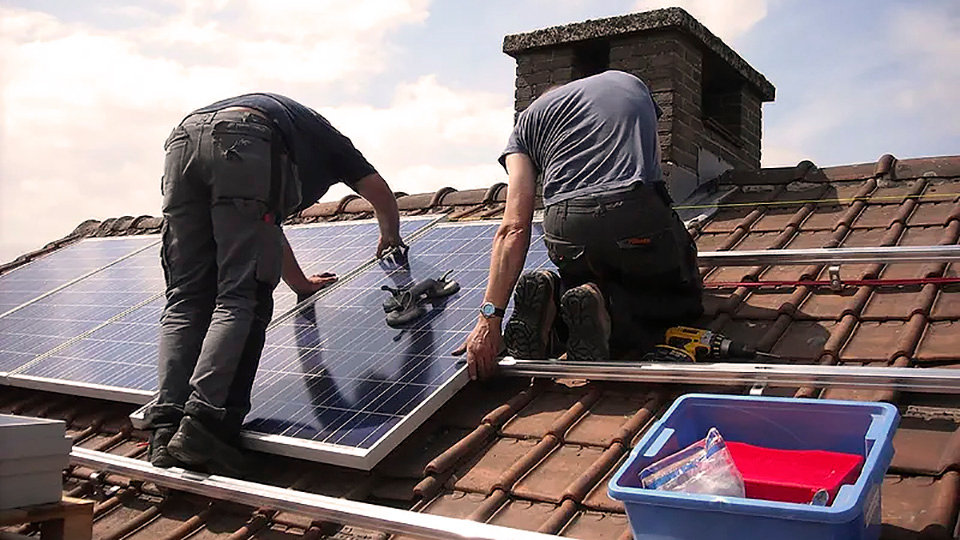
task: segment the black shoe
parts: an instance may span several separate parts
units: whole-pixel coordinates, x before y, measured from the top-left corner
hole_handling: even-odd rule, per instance
[[[602,296],[597,286],[591,282],[569,290],[561,297],[561,315],[569,330],[567,349],[568,359],[579,361],[607,361],[611,357],[609,344],[611,329],[611,321]]]
[[[154,466],[161,468],[167,468],[181,465],[167,450],[167,446],[176,431],[176,427],[161,427],[153,430],[150,436],[148,447],[149,462]]]
[[[189,416],[185,416],[181,422],[180,427],[171,439],[167,447],[169,454],[184,464],[187,468],[204,470],[214,474],[236,477],[242,476],[245,471],[245,459],[238,448],[224,441],[214,434],[199,421]]]
[[[557,298],[559,286],[559,277],[551,271],[539,270],[524,274],[519,279],[514,292],[514,311],[504,330],[504,341],[509,355],[516,358],[529,359],[546,359],[550,348],[553,324],[557,313]]]

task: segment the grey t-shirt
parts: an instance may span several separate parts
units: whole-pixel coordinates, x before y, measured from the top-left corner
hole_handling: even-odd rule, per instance
[[[520,114],[507,146],[500,157],[500,165],[505,165],[506,155],[522,152],[531,158],[541,177],[545,206],[582,196],[625,189],[636,183],[662,181],[656,122],[661,113],[645,84],[635,76],[619,71],[607,71],[597,75],[574,81],[542,95]]]

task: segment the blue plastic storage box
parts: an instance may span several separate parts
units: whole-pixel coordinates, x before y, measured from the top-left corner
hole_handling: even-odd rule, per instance
[[[688,394],[677,399],[663,417],[653,425],[610,481],[608,487],[610,497],[624,504],[635,539],[673,540],[767,539],[874,540],[879,538],[881,527],[881,483],[893,456],[892,436],[899,422],[897,407],[884,403],[701,394]],[[753,499],[680,493],[642,489],[638,476],[643,468],[703,438],[709,428],[715,426],[726,440],[780,449],[799,450],[826,450],[862,455],[866,459],[856,484],[842,486],[831,506],[815,506]]]

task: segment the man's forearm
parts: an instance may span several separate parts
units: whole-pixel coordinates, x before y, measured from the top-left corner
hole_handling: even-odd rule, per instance
[[[359,180],[356,184],[356,191],[373,206],[375,215],[378,221],[381,234],[387,236],[399,236],[399,212],[395,196],[385,181],[377,172]]]
[[[307,279],[297,261],[290,245],[285,235],[282,235],[283,249],[281,276],[283,280],[289,287],[295,291],[303,289],[307,283]]]
[[[527,225],[520,225],[502,224],[493,241],[489,280],[484,300],[492,303],[498,307],[505,308],[509,300],[510,295],[522,271],[531,237],[531,227]]]

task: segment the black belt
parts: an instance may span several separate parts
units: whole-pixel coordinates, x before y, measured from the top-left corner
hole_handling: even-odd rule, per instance
[[[636,184],[633,188],[609,193],[601,193],[579,197],[556,203],[558,205],[566,205],[570,207],[594,207],[600,205],[606,205],[644,198],[653,195],[659,195],[662,201],[669,206],[672,202],[664,182],[663,181],[646,183],[646,182]]]

